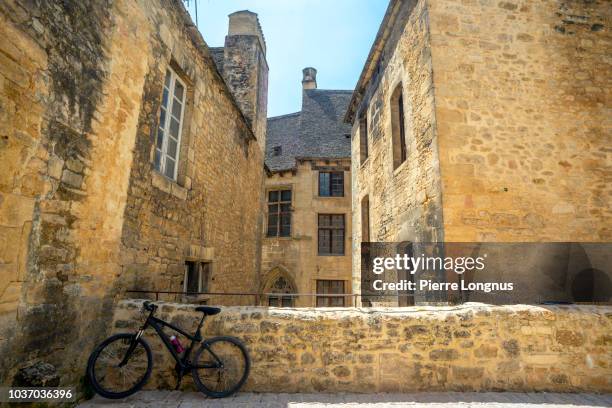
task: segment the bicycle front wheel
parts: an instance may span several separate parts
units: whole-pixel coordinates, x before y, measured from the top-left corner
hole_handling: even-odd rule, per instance
[[[205,341],[195,355],[193,361],[192,376],[196,385],[201,392],[213,398],[220,398],[229,396],[238,391],[247,379],[250,368],[250,359],[246,348],[241,341],[233,337],[223,336],[209,339]]]
[[[152,369],[152,355],[150,347],[142,338],[135,340],[135,334],[123,333],[111,336],[103,342],[94,350],[89,359],[87,369],[87,376],[94,390],[100,395],[106,398],[115,399],[124,398],[140,390],[149,379]]]

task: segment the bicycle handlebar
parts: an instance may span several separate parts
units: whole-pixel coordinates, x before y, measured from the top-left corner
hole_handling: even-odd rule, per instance
[[[145,301],[143,304],[143,307],[145,310],[153,312],[154,311],[158,308],[158,306],[154,304],[149,301]]]

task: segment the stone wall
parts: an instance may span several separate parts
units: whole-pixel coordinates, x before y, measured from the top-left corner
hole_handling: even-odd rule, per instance
[[[105,332],[104,309],[112,307],[113,282],[121,270],[117,262],[125,195],[132,156],[131,150],[138,113],[131,99],[142,86],[144,75],[144,60],[136,58],[132,49],[145,41],[146,31],[134,29],[138,22],[121,20],[131,35],[116,29],[111,14],[112,6],[106,1],[62,2],[64,3],[7,1],[0,4],[0,126],[2,175],[0,199],[2,254],[0,273],[0,383],[10,383],[17,368],[36,360],[46,361],[71,373],[74,384],[82,372],[84,347],[83,334],[94,337],[100,336]],[[73,349],[71,360],[58,350]],[[118,9],[126,10],[126,4],[117,4]]]
[[[372,79],[365,89],[365,94],[355,116],[352,135],[353,217],[353,290],[358,293],[360,284],[362,217],[361,201],[367,196],[369,203],[370,242],[434,242],[443,240],[442,219],[442,202],[434,110],[433,78],[428,22],[429,14],[425,1],[406,1],[397,3],[395,12],[402,23],[389,28],[389,40],[381,51],[380,73]],[[406,125],[407,160],[394,170],[393,155],[391,107],[391,95],[398,86],[403,90]],[[360,136],[359,115],[367,114],[369,155],[365,162],[360,162]]]
[[[351,196],[350,159],[328,159],[326,160],[300,160],[295,171],[276,172],[266,178],[265,185],[266,191],[282,188],[292,188],[292,226],[291,237],[265,237],[266,228],[263,232],[262,261],[262,293],[268,293],[277,278],[282,277],[290,283],[294,292],[305,293],[317,293],[317,279],[326,280],[341,280],[345,282],[345,293],[351,293]],[[345,214],[345,254],[341,256],[318,256],[318,214],[319,214]],[[319,197],[318,180],[319,168],[344,171],[344,197]],[[316,306],[315,296],[301,296],[295,302],[295,306]],[[345,297],[346,305],[352,305],[352,297]]]
[[[612,308],[608,306],[515,306],[495,307],[474,303],[455,307],[418,307],[394,309],[293,309],[228,307],[207,322],[204,331],[206,335],[233,335],[246,341],[252,360],[251,374],[243,390],[262,392],[356,392],[364,393],[385,392],[495,390],[517,391],[612,392]],[[155,364],[149,388],[169,388],[175,386],[169,354],[150,331],[144,337],[153,345]],[[113,332],[134,331],[140,324],[141,300],[124,300],[115,308]],[[184,327],[195,328],[199,315],[191,305],[163,304],[158,316]],[[184,389],[194,387],[186,377]]]
[[[76,385],[83,376],[86,359],[96,341],[104,337],[112,317],[109,311],[122,291],[135,285],[147,290],[153,276],[161,289],[182,289],[185,259],[213,260],[226,279],[217,279],[211,289],[228,290],[257,284],[260,208],[263,185],[263,156],[255,138],[180,1],[95,1],[63,2],[8,0],[0,3],[0,167],[0,353],[0,384],[11,384],[17,370],[36,362],[49,363],[56,368],[62,385]],[[152,153],[164,72],[169,63],[185,77],[189,90],[178,184],[170,182],[152,171]]]
[[[392,0],[353,97],[348,117],[353,123],[353,289],[359,293],[362,199],[369,196],[370,240],[393,242],[607,242],[611,239],[612,215],[609,203],[612,196],[610,157],[610,61],[607,55],[612,38],[609,28],[612,9],[607,1],[542,1]],[[393,155],[393,92],[400,83],[404,98],[407,161],[395,169]],[[360,164],[360,117],[366,114],[368,121],[369,159]],[[537,268],[524,275],[524,282],[530,282]]]
[[[226,38],[225,51],[230,54],[223,65],[224,75],[236,94],[230,95],[213,62],[203,41],[192,41],[195,29],[185,27],[182,15],[173,8],[165,7],[161,3],[153,7],[142,7],[137,10],[146,21],[141,24],[147,28],[154,20],[164,22],[150,37],[151,44],[143,52],[143,59],[147,54],[149,62],[140,110],[140,114],[123,231],[121,261],[124,266],[123,277],[126,289],[184,291],[185,261],[211,262],[211,272],[208,291],[230,293],[256,291],[259,286],[259,265],[261,254],[261,204],[263,189],[263,153],[253,135],[257,125],[251,120],[243,120],[241,114],[254,115],[257,91],[252,76],[256,76],[252,51],[260,52],[254,36],[241,36],[237,39]],[[166,178],[152,168],[154,145],[164,75],[169,65],[187,82],[187,102],[181,142],[178,176],[176,182]],[[252,297],[222,297],[211,300],[218,304],[252,304]],[[247,106],[250,110],[242,112],[237,108]],[[265,128],[258,135],[265,140]],[[262,75],[267,77],[267,66]],[[267,99],[267,88],[262,98]]]
[[[611,70],[610,51],[612,10],[609,1],[545,0],[536,2],[519,0],[491,1],[428,0],[429,8],[438,138],[443,191],[445,237],[449,241],[561,241],[606,242],[612,239],[611,184],[606,182],[612,175],[610,164],[610,145],[612,126],[610,122]]]

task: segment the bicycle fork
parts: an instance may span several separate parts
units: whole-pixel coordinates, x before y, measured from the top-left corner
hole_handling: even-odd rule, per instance
[[[127,351],[122,360],[119,364],[118,367],[122,368],[126,365],[128,361],[135,349],[137,345],[139,338],[142,336],[144,329],[140,329],[136,335],[135,335],[130,344]]]

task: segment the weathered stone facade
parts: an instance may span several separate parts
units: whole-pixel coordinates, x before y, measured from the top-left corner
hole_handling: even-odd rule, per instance
[[[610,145],[612,126],[609,122],[611,85],[609,75],[612,65],[608,58],[612,36],[610,28],[612,12],[608,1],[559,1],[548,0],[535,3],[524,1],[506,1],[465,4],[454,1],[430,1],[429,12],[440,164],[443,188],[445,236],[447,240],[516,241],[565,241],[604,242],[612,240],[611,186]]]
[[[253,363],[244,391],[269,392],[352,392],[367,393],[386,392],[496,390],[517,391],[612,392],[612,344],[610,336],[612,308],[588,306],[490,306],[474,303],[456,307],[418,307],[395,309],[290,309],[229,307],[208,321],[203,330],[205,335],[233,335],[245,340]],[[173,388],[175,384],[172,360],[157,337],[145,336],[155,352],[156,367],[149,388]],[[122,301],[115,311],[114,332],[123,332],[135,329],[140,315],[141,301]],[[163,319],[194,329],[200,315],[189,305],[165,304],[158,310]],[[184,389],[193,387],[185,377]]]
[[[342,160],[317,160],[301,161],[296,167],[296,171],[276,172],[266,178],[265,185],[267,192],[289,187],[293,191],[292,218],[292,230],[291,237],[263,237],[261,293],[275,293],[274,285],[279,278],[286,279],[293,293],[313,294],[317,292],[317,280],[345,281],[345,294],[351,294],[351,271],[350,240],[351,233],[350,216],[351,207],[350,200],[350,159]],[[346,214],[347,225],[345,230],[346,250],[344,255],[336,256],[319,256],[317,249],[318,214]],[[318,184],[319,172],[321,168],[345,172],[344,185],[346,193],[344,197],[320,197],[318,193]],[[293,305],[300,307],[316,306],[316,296],[300,296],[295,299]],[[352,306],[353,299],[347,296],[344,301],[347,306]],[[262,301],[267,305],[267,297],[263,296]]]
[[[261,293],[300,293],[305,295],[293,298],[285,298],[285,306],[317,306],[317,297],[311,294],[322,293],[316,284],[325,285],[324,281],[343,286],[342,294],[351,294],[351,258],[350,253],[351,219],[350,127],[342,122],[350,96],[350,91],[325,90],[317,89],[316,77],[317,71],[310,67],[303,69],[302,94],[302,111],[269,119],[266,152],[266,163],[270,171],[265,180],[266,198],[273,192],[291,190],[290,217],[290,231],[286,237],[269,231],[277,225],[264,226],[263,232]],[[319,214],[334,214],[344,217],[343,253],[322,255],[319,251]],[[342,177],[341,195],[331,196],[328,186],[321,186],[320,173],[333,173]],[[353,298],[348,295],[335,299],[349,306],[353,305]],[[269,295],[261,297],[261,304],[271,304]],[[270,206],[266,206],[267,210],[264,214],[270,224]],[[281,305],[281,298],[273,296],[276,300]],[[326,302],[320,299],[319,305]]]
[[[113,302],[126,288],[183,290],[185,260],[213,261],[211,289],[227,291],[258,285],[263,167],[263,153],[259,143],[265,143],[265,132],[241,111],[246,98],[267,96],[267,70],[257,82],[261,87],[234,97],[180,1],[116,1],[42,2],[11,0],[0,3],[0,162],[3,170],[0,182],[0,240],[2,244],[0,264],[0,383],[11,384],[18,369],[38,361],[56,366],[62,385],[78,385],[89,351],[107,333]],[[153,169],[153,157],[165,71],[170,65],[188,86],[177,182],[164,178]],[[265,101],[254,117],[265,116]]]
[[[558,241],[604,242],[611,240],[610,187],[610,122],[610,62],[606,57],[611,39],[608,27],[612,11],[606,1],[520,1],[392,0],[358,84],[346,119],[353,123],[353,265],[354,289],[359,291],[362,202],[366,196],[369,203],[370,240],[396,242],[464,241],[505,242]],[[398,90],[403,97],[406,160],[397,168],[394,162],[395,104]],[[369,157],[363,162],[360,124],[367,118]]]

